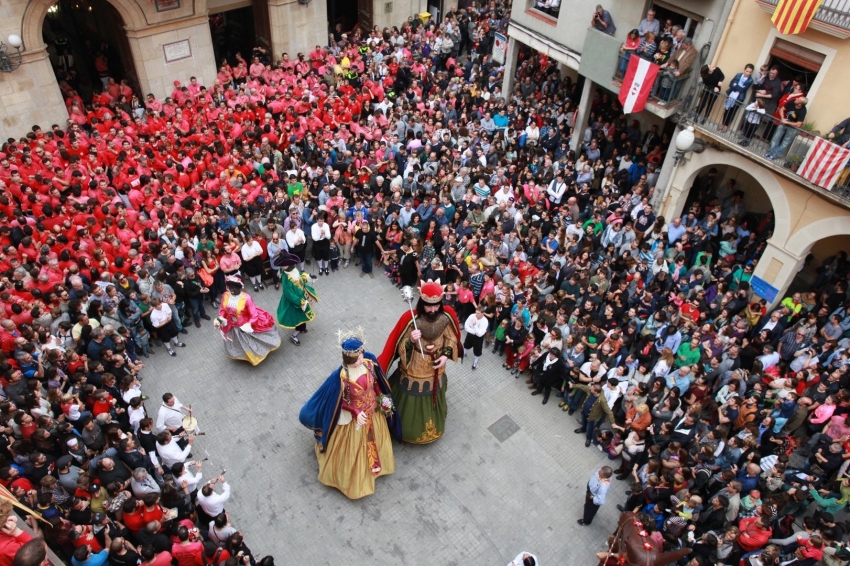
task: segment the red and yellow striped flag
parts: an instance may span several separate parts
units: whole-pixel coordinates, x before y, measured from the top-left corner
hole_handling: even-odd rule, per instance
[[[783,34],[799,34],[805,32],[809,24],[820,6],[824,0],[780,0],[773,14],[771,20],[777,29]]]

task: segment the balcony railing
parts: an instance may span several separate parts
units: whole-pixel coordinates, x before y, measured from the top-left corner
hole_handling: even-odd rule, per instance
[[[686,90],[684,87],[686,82],[690,77],[689,72],[683,75],[678,77],[667,75],[662,70],[658,75],[653,85],[649,100],[661,106],[676,106],[681,100]],[[627,68],[630,57],[638,57],[629,53],[620,52],[618,59],[617,67],[615,70],[613,80],[617,85],[621,85],[624,73]]]
[[[846,37],[850,30],[850,0],[825,0],[816,12],[811,25],[815,28],[828,33],[841,37]],[[758,0],[758,3],[767,11],[772,12],[778,4],[780,0]]]
[[[686,120],[715,137],[720,138],[742,149],[756,160],[788,169],[790,173],[796,174],[797,170],[817,136],[808,131],[783,125],[773,116],[748,110],[749,101],[737,101],[720,92],[715,92],[700,85],[684,112]],[[830,193],[850,202],[850,175],[842,175]]]

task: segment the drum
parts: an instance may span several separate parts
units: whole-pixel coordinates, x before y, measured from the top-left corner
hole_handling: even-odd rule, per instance
[[[183,417],[182,422],[183,429],[189,434],[193,434],[196,432],[198,425],[198,420],[192,415],[190,414]]]

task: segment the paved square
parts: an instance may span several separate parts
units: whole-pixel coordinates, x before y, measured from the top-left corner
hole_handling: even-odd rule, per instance
[[[161,393],[170,391],[193,409],[206,435],[197,439],[196,456],[206,448],[216,467],[203,469],[206,478],[226,467],[233,494],[227,505],[234,526],[245,533],[247,543],[257,556],[273,555],[278,564],[338,565],[342,564],[447,565],[504,566],[522,550],[534,552],[544,566],[592,562],[616,523],[616,503],[623,503],[626,483],[616,482],[592,527],[578,527],[586,480],[594,470],[608,461],[600,452],[583,447],[584,436],[572,434],[578,423],[559,409],[555,398],[543,407],[539,397],[531,397],[523,379],[515,379],[501,367],[503,359],[486,351],[476,372],[469,363],[448,365],[448,416],[446,436],[430,446],[394,445],[397,473],[378,480],[375,495],[354,502],[318,482],[312,434],[298,423],[298,410],[341,360],[335,334],[339,328],[365,327],[367,349],[379,353],[393,325],[407,305],[379,270],[373,279],[358,277],[360,270],[352,266],[315,282],[320,301],[316,306],[317,316],[297,348],[287,340],[258,367],[225,358],[220,336],[208,322],[183,338],[188,346],[171,359],[161,347],[148,363],[143,384],[148,412],[155,418]],[[270,288],[254,294],[257,303],[274,314],[280,293]]]

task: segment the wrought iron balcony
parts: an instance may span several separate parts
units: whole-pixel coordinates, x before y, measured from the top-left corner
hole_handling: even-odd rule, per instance
[[[797,175],[797,171],[817,136],[808,131],[781,124],[779,120],[770,115],[754,112],[747,103],[731,99],[721,92],[714,92],[700,84],[682,111],[684,121],[693,125],[697,129],[734,147],[754,160],[788,177],[824,193],[837,197],[844,206],[850,205],[850,170],[846,169],[830,192],[826,191]]]
[[[819,31],[844,39],[850,37],[850,0],[825,0],[815,14],[810,27]],[[766,12],[773,14],[780,0],[756,0],[757,4]]]

